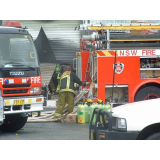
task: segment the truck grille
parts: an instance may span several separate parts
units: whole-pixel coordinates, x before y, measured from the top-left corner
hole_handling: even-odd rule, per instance
[[[112,117],[112,126],[117,126],[117,117]]]
[[[4,107],[4,111],[15,111],[26,110],[30,110],[31,109],[31,105],[27,104],[26,105],[22,106],[24,105],[12,106],[6,106]]]
[[[24,87],[30,87],[32,85],[30,84],[14,84],[10,85],[3,85],[3,88],[11,88]]]
[[[22,90],[5,90],[4,89],[3,94],[14,94],[23,93],[27,93],[28,91],[28,89],[24,89]]]

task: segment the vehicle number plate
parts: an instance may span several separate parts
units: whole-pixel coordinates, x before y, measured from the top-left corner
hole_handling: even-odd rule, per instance
[[[17,99],[19,100],[14,100],[14,105],[24,105],[25,103],[24,104],[25,100],[23,99]]]

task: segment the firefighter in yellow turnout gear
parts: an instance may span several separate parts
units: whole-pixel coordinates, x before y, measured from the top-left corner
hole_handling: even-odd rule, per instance
[[[58,103],[54,116],[54,119],[60,118],[62,123],[63,121],[69,113],[73,112],[74,104],[74,98],[75,94],[74,89],[74,83],[76,83],[80,85],[85,86],[90,83],[84,83],[77,77],[75,73],[71,72],[71,68],[68,64],[66,67],[65,65],[65,72],[61,75],[60,80],[60,92],[59,96]],[[61,117],[63,113],[64,108],[66,103],[68,103],[68,112],[61,118]]]

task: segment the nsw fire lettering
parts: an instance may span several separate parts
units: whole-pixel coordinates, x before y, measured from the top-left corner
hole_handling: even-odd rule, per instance
[[[136,56],[137,54],[137,50],[120,50],[119,54],[120,52],[120,56]]]

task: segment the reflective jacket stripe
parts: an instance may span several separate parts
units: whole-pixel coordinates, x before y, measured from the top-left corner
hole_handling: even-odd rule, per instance
[[[74,90],[74,85],[72,87],[72,83],[74,84],[74,83],[73,81],[71,84],[71,71],[65,71],[62,75],[60,80],[61,82],[60,81],[61,85],[60,92],[68,91],[71,92],[75,93]]]

